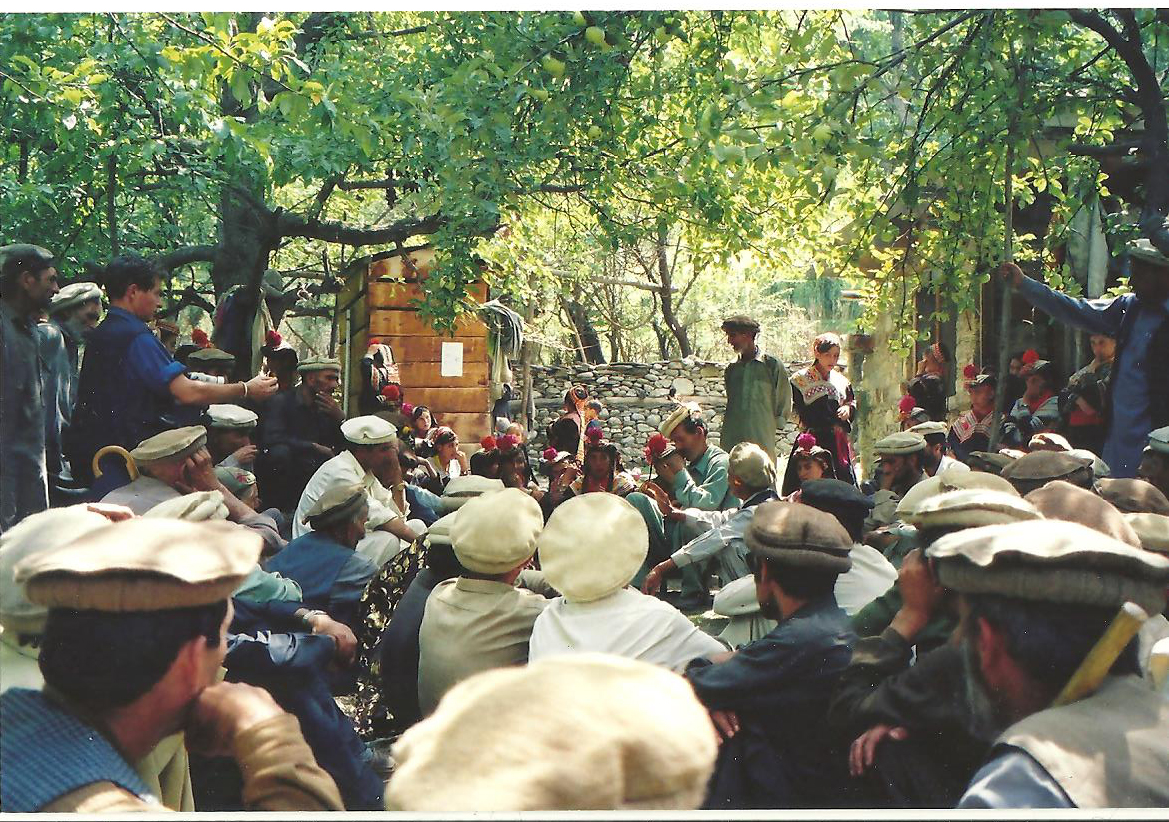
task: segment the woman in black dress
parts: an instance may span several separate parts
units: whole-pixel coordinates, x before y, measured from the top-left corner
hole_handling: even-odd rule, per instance
[[[793,374],[790,380],[792,387],[793,407],[798,417],[801,431],[811,433],[818,444],[832,455],[834,478],[856,485],[852,448],[848,437],[856,405],[855,397],[849,381],[836,367],[840,357],[841,341],[838,335],[828,333],[817,336],[812,345],[815,361],[812,365]],[[795,460],[789,459],[781,492],[784,497],[793,493],[800,485]]]

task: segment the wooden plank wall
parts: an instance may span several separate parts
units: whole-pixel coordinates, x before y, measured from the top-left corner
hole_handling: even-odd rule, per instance
[[[471,451],[477,450],[480,439],[491,432],[489,366],[486,343],[488,331],[486,324],[476,316],[463,317],[456,325],[454,337],[441,336],[425,321],[414,307],[414,302],[423,298],[419,283],[387,279],[408,275],[398,257],[371,264],[367,277],[368,328],[361,343],[366,346],[370,337],[378,337],[391,346],[398,364],[406,401],[428,406],[439,423],[450,426]],[[458,377],[441,377],[441,350],[443,341],[463,343],[463,374]],[[416,270],[424,277],[433,255],[426,250],[411,255]],[[487,284],[479,282],[470,289],[468,296],[478,303],[487,299]],[[364,355],[364,346],[357,357]]]

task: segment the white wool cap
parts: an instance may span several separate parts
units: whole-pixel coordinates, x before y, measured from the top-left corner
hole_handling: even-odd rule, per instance
[[[387,443],[396,443],[397,437],[394,426],[382,418],[372,415],[366,415],[347,420],[341,424],[341,430],[344,437],[348,442],[358,445],[375,445]]]
[[[227,520],[229,513],[222,493],[218,490],[211,490],[192,493],[161,502],[142,515],[151,518],[163,518],[178,519],[193,522],[216,520]]]
[[[895,511],[897,518],[903,521],[916,510],[919,505],[931,497],[943,492],[942,478],[938,475],[921,480],[909,489],[897,504]]]
[[[211,404],[207,412],[211,423],[210,427],[220,429],[252,429],[258,424],[258,415],[253,411],[234,404]]]
[[[588,493],[568,499],[554,510],[538,541],[540,565],[549,583],[569,601],[592,602],[624,588],[637,573],[646,557],[649,543],[648,529],[640,513],[623,498],[607,493]]]
[[[528,494],[516,487],[503,490],[478,496],[470,500],[459,509],[450,528],[450,541],[456,556],[463,567],[473,572],[485,574],[504,574],[535,554],[537,538],[543,526],[543,515],[539,504]]]
[[[708,714],[685,679],[658,666],[606,654],[582,654],[544,659],[525,666],[490,670],[466,679],[446,693],[432,716],[408,730],[392,748],[397,767],[386,790],[387,809],[421,812],[696,809],[702,802],[718,750],[716,734]]]
[[[48,611],[47,607],[30,602],[25,595],[22,585],[16,582],[15,567],[21,560],[39,553],[55,550],[91,532],[111,524],[104,516],[91,511],[83,503],[63,508],[51,509],[28,516],[0,536],[0,625],[7,631],[18,634],[41,634]]]

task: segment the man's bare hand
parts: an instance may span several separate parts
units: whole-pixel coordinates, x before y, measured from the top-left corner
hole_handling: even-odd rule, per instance
[[[336,658],[343,668],[351,665],[355,658],[357,647],[357,641],[355,635],[347,625],[333,619],[326,614],[317,614],[312,617],[310,622],[313,634],[329,636],[333,638],[336,644]]]
[[[720,744],[737,734],[740,729],[739,719],[737,715],[734,711],[726,710],[710,710],[709,713],[712,721],[719,735]]]
[[[323,393],[316,393],[314,396],[314,406],[327,416],[337,421],[343,420],[344,416],[344,412],[341,406],[331,394]]]
[[[315,442],[311,444],[314,449],[323,456],[331,458],[335,455],[333,450],[327,446]]]
[[[908,736],[908,730],[903,727],[880,724],[871,728],[860,736],[852,743],[849,754],[849,767],[850,775],[857,777],[862,776],[873,764],[876,750],[879,744],[887,738],[897,741],[905,740]]]
[[[115,523],[134,518],[135,516],[134,512],[128,507],[116,504],[96,502],[86,503],[86,510],[98,514]]]
[[[246,397],[252,399],[265,400],[272,396],[278,389],[278,382],[277,378],[268,376],[262,374],[252,378],[245,383],[246,387]]]
[[[208,756],[232,756],[233,744],[239,734],[264,721],[285,714],[265,689],[240,683],[221,682],[203,689],[191,707],[186,728],[186,743],[190,749]]]
[[[653,567],[648,573],[643,582],[642,589],[642,593],[651,596],[656,595],[660,589],[664,580],[664,574],[675,566],[672,560],[666,560]]]
[[[259,448],[253,444],[248,444],[240,448],[233,452],[232,456],[236,462],[242,466],[246,466],[250,465],[254,462]]]
[[[194,491],[202,491],[221,490],[221,485],[215,473],[215,467],[208,450],[204,447],[197,451],[187,459],[183,466],[182,472],[183,480],[180,486],[184,486],[188,489],[188,493]]]
[[[675,452],[663,460],[659,460],[655,465],[660,476],[668,483],[673,484],[679,472],[685,469],[685,462],[683,457],[680,452]]]
[[[1011,261],[1006,261],[1000,265],[997,272],[1004,280],[1010,284],[1012,288],[1016,288],[1021,284],[1024,274],[1020,267]]]

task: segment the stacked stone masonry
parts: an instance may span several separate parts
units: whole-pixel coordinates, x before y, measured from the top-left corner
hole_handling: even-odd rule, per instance
[[[718,443],[726,408],[726,397],[723,376],[726,363],[687,359],[647,363],[579,364],[571,366],[533,366],[533,394],[535,410],[535,429],[529,438],[529,454],[535,464],[547,446],[546,429],[560,414],[565,392],[574,384],[584,385],[592,397],[604,402],[605,408],[600,417],[607,438],[617,444],[626,468],[646,468],[643,452],[646,440],[681,401],[696,401],[704,411],[710,430],[710,441]],[[780,434],[779,454],[786,455],[794,443],[797,431],[793,422],[787,421]],[[518,414],[520,405],[516,401],[513,410]]]

